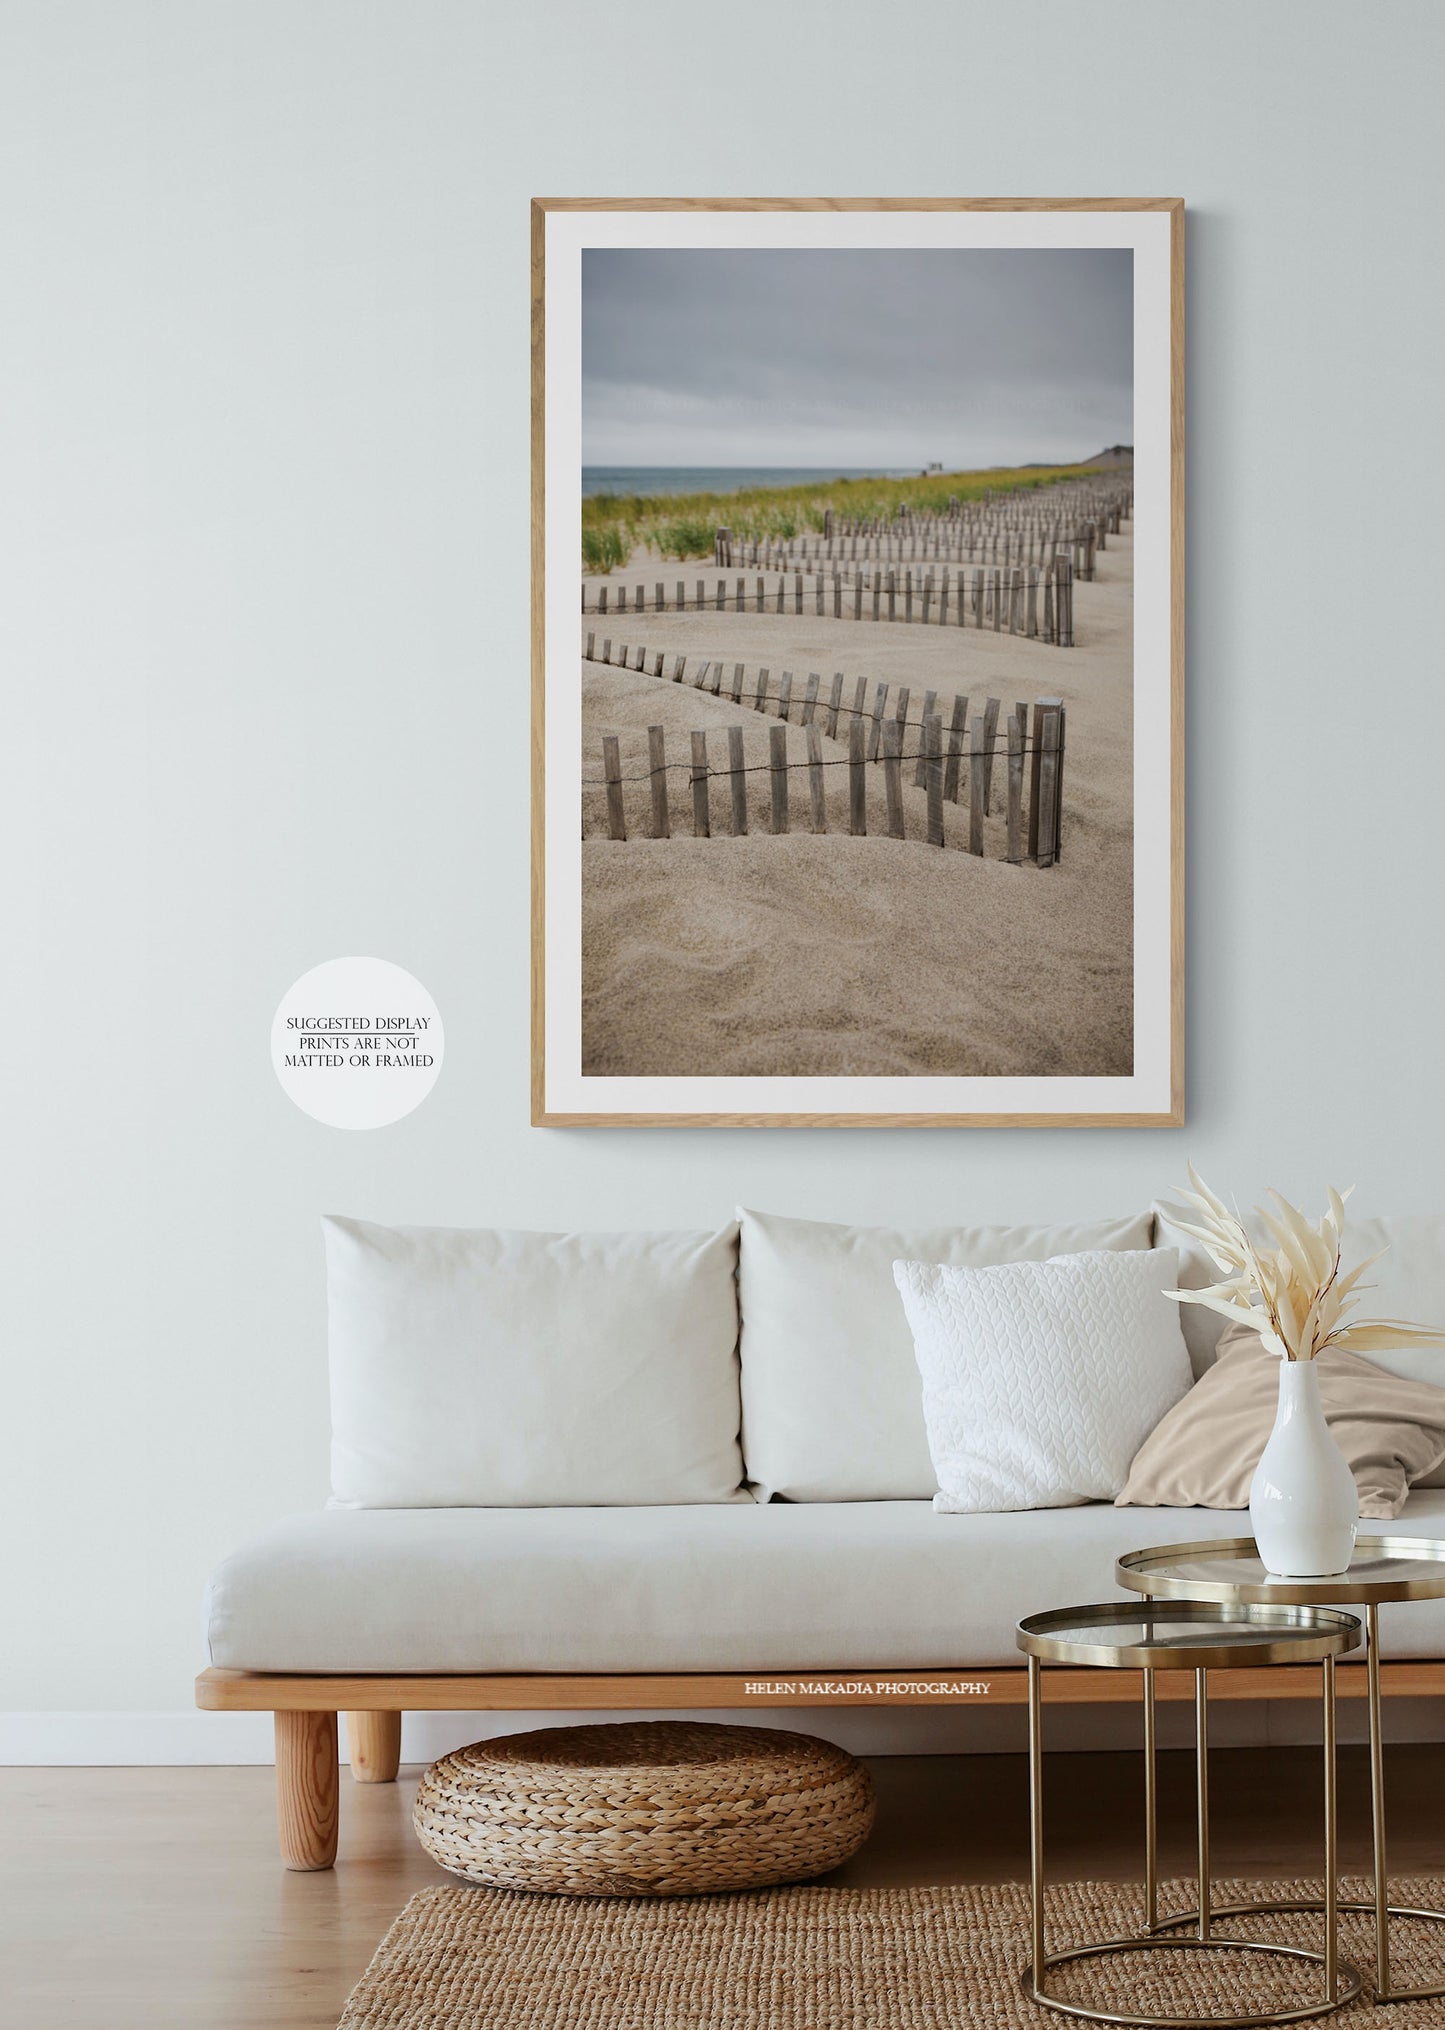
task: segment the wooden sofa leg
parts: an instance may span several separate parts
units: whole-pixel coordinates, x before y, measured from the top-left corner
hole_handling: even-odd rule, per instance
[[[395,1711],[348,1712],[346,1718],[351,1774],[355,1781],[366,1783],[388,1783],[396,1780],[400,1763],[402,1715]]]
[[[338,1729],[336,1713],[280,1709],[274,1713],[278,1822],[281,1854],[286,1867],[302,1872],[331,1868],[337,1853],[339,1797]]]

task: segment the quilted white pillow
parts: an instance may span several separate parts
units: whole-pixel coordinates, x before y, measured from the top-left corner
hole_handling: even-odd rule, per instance
[[[1193,1377],[1176,1304],[1163,1294],[1177,1284],[1178,1251],[1162,1249],[1143,1252],[1095,1252],[980,1269],[902,1261],[894,1264],[923,1382],[923,1413],[938,1486],[935,1509],[963,1513],[1045,1508],[1113,1498],[1125,1484],[1134,1454],[1166,1412],[1189,1391]]]

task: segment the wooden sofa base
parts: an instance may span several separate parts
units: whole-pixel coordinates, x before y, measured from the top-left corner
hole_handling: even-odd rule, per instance
[[[278,1812],[282,1858],[292,1870],[329,1869],[336,1855],[339,1808],[338,1713],[346,1713],[353,1775],[359,1782],[393,1781],[400,1759],[401,1715],[407,1711],[526,1711],[777,1709],[938,1705],[1013,1706],[1027,1703],[1027,1669],[1013,1666],[977,1672],[884,1670],[874,1673],[649,1674],[381,1675],[280,1674],[209,1668],[196,1681],[196,1703],[207,1711],[272,1711],[275,1717]],[[1210,1696],[1229,1700],[1318,1699],[1320,1674],[1314,1666],[1277,1666],[1215,1673]],[[1125,1703],[1139,1700],[1139,1673],[1059,1667],[1043,1672],[1044,1698],[1055,1704]],[[1385,1662],[1380,1672],[1386,1696],[1445,1696],[1445,1660]],[[1157,1673],[1157,1695],[1164,1700],[1193,1698],[1193,1671]],[[1365,1672],[1347,1664],[1337,1673],[1340,1696],[1365,1696]]]

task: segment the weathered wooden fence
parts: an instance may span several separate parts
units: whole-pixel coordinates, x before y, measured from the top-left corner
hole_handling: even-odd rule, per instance
[[[1070,553],[1077,577],[1093,578],[1095,553],[1107,549],[1108,521],[1104,518],[1078,523],[1058,522],[1039,529],[1012,529],[953,536],[917,533],[906,527],[890,535],[744,539],[721,527],[714,534],[714,564],[724,568],[746,567],[779,570],[847,562],[925,563],[1046,564],[1060,548]]]
[[[943,805],[968,804],[967,850],[984,853],[984,819],[990,813],[996,755],[1007,757],[1007,860],[1053,865],[1060,852],[1066,711],[1061,699],[1041,698],[1031,707],[1019,701],[1001,724],[1002,702],[993,697],[970,719],[968,696],[956,696],[946,729],[934,692],[926,693],[920,718],[910,718],[911,687],[876,684],[869,699],[867,678],[854,679],[851,702],[844,703],[845,676],[835,672],[825,701],[818,673],[809,673],[801,700],[795,698],[792,672],[783,671],[775,693],[768,669],[758,669],[750,685],[752,708],[805,730],[807,761],[787,758],[787,724],[771,727],[769,762],[744,767],[742,725],[725,728],[728,747],[727,770],[709,768],[706,729],[690,733],[690,762],[668,764],[662,726],[649,727],[649,766],[645,777],[622,777],[617,736],[604,736],[602,786],[606,787],[609,837],[627,839],[623,780],[649,782],[651,806],[650,837],[672,836],[666,777],[671,772],[688,772],[694,836],[711,836],[709,783],[727,779],[731,836],[748,831],[745,779],[749,773],[769,772],[771,831],[790,830],[789,773],[806,770],[812,831],[827,832],[824,770],[849,768],[849,832],[865,834],[867,769],[882,765],[889,837],[903,838],[905,780],[926,793],[928,843],[944,845]],[[746,666],[734,663],[724,691],[725,664],[702,661],[691,678],[693,686],[742,706],[748,690]],[[622,649],[616,664],[668,680],[663,653]],[[822,738],[846,743],[847,759],[825,759]],[[687,676],[687,658],[677,656],[669,681],[682,684]]]
[[[646,583],[582,585],[582,613],[599,619],[634,614],[706,611],[825,617],[994,629],[1064,647],[1074,646],[1074,572],[1071,552],[1061,550],[1044,565],[963,569],[834,566],[830,572],[778,574],[773,584],[765,576],[718,578],[712,590],[703,578],[694,579],[690,596],[687,581],[663,582]]]
[[[715,533],[714,562],[727,569],[738,565],[786,568],[797,563],[841,561],[1043,563],[1061,546],[1071,547],[1076,575],[1092,575],[1094,554],[1133,512],[1133,484],[1074,482],[1026,494],[1011,494],[978,502],[954,502],[947,513],[910,510],[903,504],[888,518],[846,518],[829,508],[824,513],[822,531],[753,537],[735,536],[731,528],[719,528]]]

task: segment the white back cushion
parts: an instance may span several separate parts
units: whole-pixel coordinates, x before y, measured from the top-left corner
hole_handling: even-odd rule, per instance
[[[911,1334],[891,1269],[897,1258],[975,1267],[1094,1250],[1148,1250],[1153,1221],[1148,1212],[1126,1219],[1052,1227],[958,1227],[911,1231],[803,1221],[739,1210],[743,1426],[747,1473],[761,1500],[775,1494],[799,1501],[927,1499],[937,1487],[930,1458]]]
[[[742,1500],[734,1226],[715,1233],[558,1234],[385,1227],[345,1218],[324,1219],[328,1275],[333,1502],[354,1507],[667,1504]]]
[[[1178,1256],[1173,1249],[1148,1252],[1086,1252],[1044,1262],[1022,1261],[979,1270],[899,1260],[894,1271],[912,1331],[922,1383],[923,1409],[937,1484],[934,1508],[950,1513],[1013,1511],[1112,1499],[1124,1487],[1134,1455],[1162,1417],[1189,1391],[1193,1378],[1176,1305],[1162,1293],[1177,1286]]]

